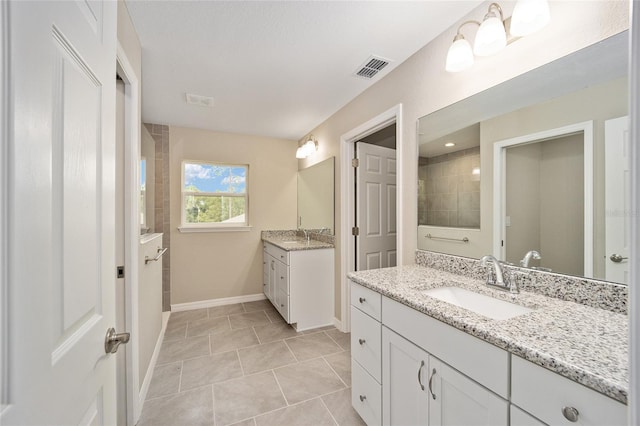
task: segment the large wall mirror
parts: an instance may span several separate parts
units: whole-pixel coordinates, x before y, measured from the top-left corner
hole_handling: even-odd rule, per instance
[[[628,35],[626,31],[550,63],[419,119],[418,200],[418,248],[476,258],[488,253],[510,263],[559,273],[600,279],[621,283],[628,283],[627,199],[628,179]]]
[[[298,171],[297,184],[297,201],[298,223],[298,228],[321,230],[326,233],[332,235],[334,232],[334,156],[321,162],[307,168]]]

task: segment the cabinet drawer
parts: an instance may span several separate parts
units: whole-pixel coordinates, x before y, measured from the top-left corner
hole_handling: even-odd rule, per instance
[[[381,380],[381,324],[369,316],[352,306],[351,309],[351,354],[352,358],[359,362],[380,384]]]
[[[289,252],[273,245],[265,242],[263,246],[267,252],[277,260],[289,265]]]
[[[381,425],[381,385],[372,377],[365,370],[359,363],[352,359],[352,406],[358,413],[368,426]]]
[[[351,304],[372,317],[379,321],[381,320],[381,295],[372,290],[352,282],[351,285]]]
[[[506,399],[508,398],[509,373],[509,353],[499,348],[393,300],[383,296],[382,302],[384,315],[383,323],[388,327],[434,356],[442,360],[457,370]]]
[[[560,375],[516,356],[512,356],[512,402],[547,424],[560,425],[627,425],[627,407],[623,404]],[[574,407],[578,413],[578,419],[574,422],[569,421],[563,414],[563,407]]]

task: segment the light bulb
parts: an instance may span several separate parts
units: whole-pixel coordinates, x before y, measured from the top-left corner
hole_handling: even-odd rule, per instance
[[[486,16],[479,28],[475,39],[473,53],[478,56],[490,56],[502,50],[506,45],[506,31],[503,23],[493,12],[489,12]]]
[[[448,51],[445,69],[449,72],[458,72],[468,68],[473,65],[474,59],[471,46],[467,40],[459,33],[454,40]]]
[[[305,152],[304,146],[301,146],[297,148],[296,154],[296,158],[299,159],[303,159],[307,156]]]
[[[305,157],[309,156],[314,154],[316,150],[316,146],[314,140],[310,139],[303,145],[303,149],[305,153]]]
[[[544,27],[550,20],[549,4],[547,0],[517,0],[511,20],[510,33],[514,36],[525,36],[533,33]]]

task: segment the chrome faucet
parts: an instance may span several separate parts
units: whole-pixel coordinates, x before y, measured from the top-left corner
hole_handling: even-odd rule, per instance
[[[518,293],[519,291],[516,284],[511,282],[510,281],[503,272],[501,264],[494,256],[489,255],[485,255],[480,259],[482,267],[488,267],[488,262],[491,262],[493,264],[495,276],[495,280],[492,280],[491,273],[487,279],[487,285],[491,286],[496,287],[502,290],[508,290],[512,293]]]
[[[302,228],[299,228],[299,231],[302,231],[307,242],[311,241],[310,240],[310,231]]]
[[[534,250],[530,250],[532,251],[527,252],[522,260],[520,260],[520,265],[525,268],[529,267],[529,263],[531,259],[537,260],[541,260],[541,256],[539,252]]]

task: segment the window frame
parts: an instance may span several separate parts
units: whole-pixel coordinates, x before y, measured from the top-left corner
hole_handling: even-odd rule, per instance
[[[181,220],[178,228],[180,232],[208,232],[241,231],[249,231],[251,228],[249,220],[249,208],[250,204],[249,195],[249,182],[250,164],[244,164],[231,163],[197,160],[188,160],[184,159],[181,163]],[[211,192],[197,192],[185,191],[185,166],[188,164],[195,164],[218,167],[241,168],[245,168],[245,190],[243,194],[235,193]],[[245,202],[245,222],[240,222],[225,223],[219,222],[191,223],[186,223],[186,200],[188,196],[207,196],[237,198],[244,198]]]

